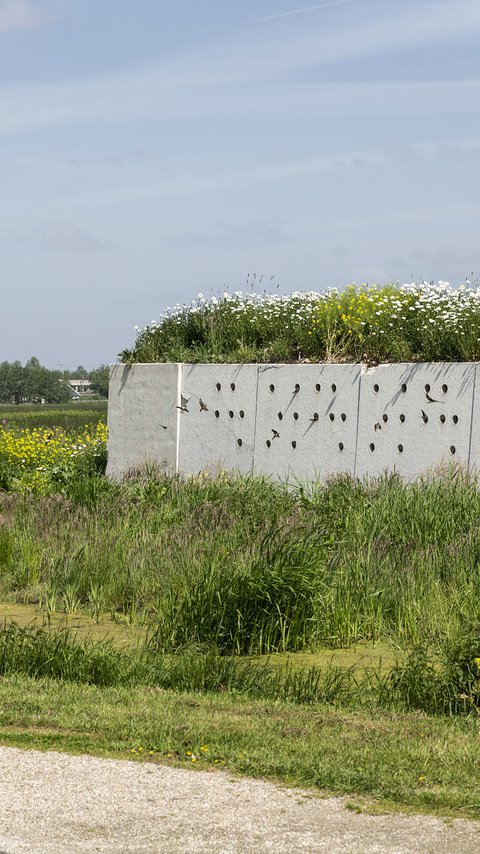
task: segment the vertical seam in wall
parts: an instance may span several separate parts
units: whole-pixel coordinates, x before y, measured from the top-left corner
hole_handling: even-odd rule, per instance
[[[181,391],[183,379],[183,363],[177,363],[177,377],[176,408],[176,445],[175,468],[175,473],[178,474],[179,470],[180,444],[180,418],[182,413],[180,408],[181,404]]]
[[[362,383],[363,372],[360,364],[359,385],[357,399],[357,414],[356,425],[355,446],[354,465],[354,469],[353,473],[356,477],[357,465],[358,446],[359,434],[360,412],[360,406]]]
[[[472,438],[473,432],[474,412],[475,400],[475,396],[477,380],[477,370],[478,366],[476,363],[474,366],[474,378],[471,409],[470,430],[469,436],[468,457],[467,467],[469,471],[471,467]]]
[[[256,379],[255,402],[254,420],[253,439],[252,469],[252,475],[255,470],[255,462],[257,442],[257,421],[258,405],[259,383],[259,368],[257,365],[256,372]]]

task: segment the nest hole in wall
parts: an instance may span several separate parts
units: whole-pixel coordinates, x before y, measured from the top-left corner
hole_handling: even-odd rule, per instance
[[[316,392],[320,392],[321,390],[321,384],[319,383],[318,382],[315,386],[315,390]]]
[[[330,421],[334,421],[335,420],[335,416],[334,413],[330,413],[329,416]]]
[[[337,388],[336,384],[334,383],[333,382],[331,386],[331,390],[334,394],[336,392]]]
[[[277,415],[278,420],[281,421],[283,418],[283,414],[282,412],[278,412]]]
[[[444,424],[446,420],[446,416],[443,414],[442,413],[439,417],[439,419],[440,423]]]
[[[442,391],[445,395],[448,391],[448,385],[444,384],[442,386]]]
[[[221,384],[222,383],[218,382],[216,384],[216,390],[219,391],[221,390]]]
[[[382,416],[382,419],[384,423],[387,423],[388,421],[388,416],[385,412]]]
[[[397,449],[399,453],[403,453],[404,448],[402,444],[399,444],[397,447]]]
[[[243,410],[240,410],[239,412],[239,416],[242,420],[243,419],[245,414]]]
[[[230,409],[228,413],[229,417],[229,418],[233,419],[234,417],[234,412],[231,410]]]
[[[237,444],[240,448],[242,446],[243,442],[244,441],[240,438],[238,438],[237,440]]]
[[[402,393],[406,393],[407,391],[407,385],[402,383],[401,388]]]
[[[275,390],[275,386],[274,384],[270,384],[269,389],[269,390],[272,394]]]
[[[233,381],[230,385],[231,390],[234,391],[235,391],[236,385]]]
[[[379,391],[379,386],[378,384],[374,384],[373,387],[373,391],[376,393],[380,392]]]
[[[401,413],[399,417],[400,422],[403,423],[405,422],[405,414]]]
[[[340,415],[342,421],[345,422],[346,418],[347,418],[346,413],[341,413],[341,417]]]
[[[215,410],[214,415],[216,419],[217,417],[217,420],[220,416],[220,412],[217,410]]]
[[[293,415],[294,420],[298,420],[299,417],[298,412],[294,412]]]
[[[375,450],[375,445],[374,443],[370,443],[369,448],[371,452],[374,452]]]
[[[457,415],[453,415],[452,418],[452,420],[453,424],[457,424],[459,419]]]
[[[296,441],[294,439],[291,443],[292,450],[293,449],[295,449],[297,445]]]
[[[344,447],[344,443],[343,442],[339,442],[338,447],[340,451],[343,451]]]
[[[453,456],[456,452],[456,447],[453,445],[451,445],[449,451],[450,449],[450,452]]]

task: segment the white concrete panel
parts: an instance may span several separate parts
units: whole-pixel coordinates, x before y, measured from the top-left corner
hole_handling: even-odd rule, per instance
[[[258,365],[259,375],[254,467],[255,473],[274,475],[283,480],[295,481],[322,480],[334,472],[354,472],[360,377],[360,365],[303,364],[295,365],[274,365]]]
[[[220,469],[237,470],[242,473],[252,472],[255,428],[257,381],[257,366],[252,364],[202,364],[192,365],[184,364],[182,368],[181,393],[182,397],[182,407],[180,411],[178,471],[195,474],[203,470],[216,471]]]
[[[471,434],[469,464],[469,468],[476,473],[480,479],[480,365],[476,362],[475,371],[475,381],[472,412]]]
[[[177,463],[178,421],[178,381],[180,369],[179,364],[136,364],[131,366],[117,365],[112,368],[109,389],[108,422],[108,456],[107,475],[113,478],[120,478],[130,470],[142,466],[148,462],[155,463],[165,470],[175,471]]]
[[[356,469],[356,476],[377,476],[386,471],[396,471],[404,477],[411,478],[440,464],[451,463],[468,464],[475,372],[475,363],[405,363],[380,366],[362,371]]]

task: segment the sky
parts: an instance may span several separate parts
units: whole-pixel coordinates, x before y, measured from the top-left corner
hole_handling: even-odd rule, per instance
[[[114,363],[120,350],[133,345],[136,327],[155,321],[166,307],[203,295],[245,290],[253,275],[281,293],[367,283],[445,280],[454,285],[480,276],[480,0],[182,0],[0,0],[0,251],[2,259],[0,361],[26,360],[33,355],[50,368]]]

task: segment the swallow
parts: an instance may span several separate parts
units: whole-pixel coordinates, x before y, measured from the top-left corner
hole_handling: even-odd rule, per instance
[[[429,422],[428,421],[428,417],[424,410],[422,408],[421,412],[422,416],[422,421],[425,423]]]
[[[208,408],[208,407],[203,401],[200,397],[199,400],[200,412],[205,411],[209,411]]]
[[[436,399],[433,399],[429,394],[428,392],[425,392],[425,395],[428,403],[440,402]]]
[[[168,430],[167,426],[168,425],[159,425],[163,428],[162,429],[166,430],[167,428]]]
[[[377,422],[376,424],[375,422],[374,429],[376,433],[378,430],[382,430],[382,428],[381,424]]]
[[[188,413],[189,411],[187,407],[185,406],[181,406],[177,405],[176,408],[180,410],[181,412],[185,412]]]
[[[272,428],[272,432],[273,436],[272,437],[272,441],[275,439],[280,437],[280,435],[278,431]]]

